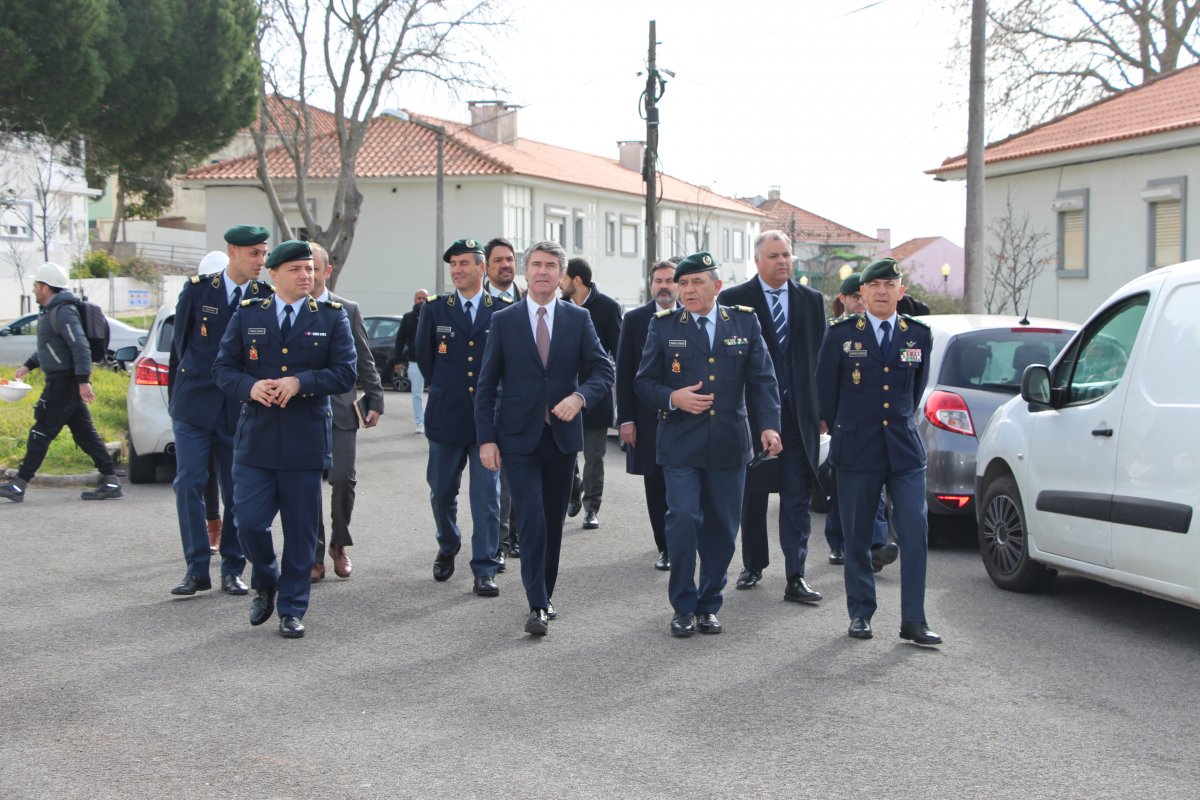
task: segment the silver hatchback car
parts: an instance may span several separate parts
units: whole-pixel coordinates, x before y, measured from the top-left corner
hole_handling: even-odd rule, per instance
[[[933,345],[930,360],[930,378],[916,414],[916,423],[927,453],[926,485],[931,539],[950,523],[973,520],[975,513],[975,470],[978,439],[998,407],[1019,393],[1023,372],[1030,364],[1049,364],[1075,332],[1079,325],[1060,320],[1037,318],[1020,320],[1010,315],[931,315],[918,318],[932,329]]]

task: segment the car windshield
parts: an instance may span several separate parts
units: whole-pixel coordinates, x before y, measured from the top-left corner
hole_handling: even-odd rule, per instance
[[[980,389],[1014,394],[1018,392],[1025,367],[1034,364],[1048,365],[1071,338],[1072,332],[1064,330],[1049,330],[993,329],[972,332],[960,335],[951,340],[943,360],[938,384],[951,387]]]

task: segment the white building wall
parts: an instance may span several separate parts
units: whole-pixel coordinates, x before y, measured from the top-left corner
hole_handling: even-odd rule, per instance
[[[1113,291],[1150,268],[1148,251],[1151,235],[1148,204],[1139,196],[1151,180],[1187,177],[1184,205],[1184,261],[1200,255],[1200,147],[1188,147],[1157,153],[1121,157],[988,178],[985,185],[985,218],[989,223],[1004,211],[1009,190],[1016,213],[1028,212],[1033,228],[1049,232],[1048,245],[1052,256],[1057,248],[1057,215],[1050,207],[1059,193],[1077,190],[1088,190],[1087,225],[1087,275],[1080,277],[1058,275],[1053,263],[1035,280],[1030,314],[1083,322]]]

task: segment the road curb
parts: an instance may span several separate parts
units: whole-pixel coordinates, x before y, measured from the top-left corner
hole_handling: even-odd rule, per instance
[[[95,470],[88,473],[67,475],[36,475],[29,483],[34,486],[57,487],[84,486],[93,486],[101,475]],[[121,442],[110,442],[105,445],[116,462],[116,475],[124,477],[126,473],[125,465],[118,461],[121,451]],[[15,477],[17,472],[16,468],[2,468],[0,472],[7,478]]]

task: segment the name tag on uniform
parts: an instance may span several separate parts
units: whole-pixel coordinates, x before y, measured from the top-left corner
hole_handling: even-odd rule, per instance
[[[306,330],[303,335],[320,337],[324,337],[328,336],[328,333],[323,331],[318,331]]]
[[[436,329],[436,333],[449,333],[453,331],[452,326],[440,325]]]
[[[211,306],[202,306],[203,313],[219,314],[219,308]]]
[[[687,346],[687,340],[680,339],[676,340],[669,340],[669,347],[675,348]]]
[[[901,351],[900,355],[900,359],[902,363],[920,364],[922,361],[922,351],[918,348],[909,348]]]
[[[724,339],[724,344],[727,346],[737,346],[748,345],[748,339],[744,337],[732,337]]]
[[[265,328],[247,328],[247,335],[266,335],[267,332]]]

